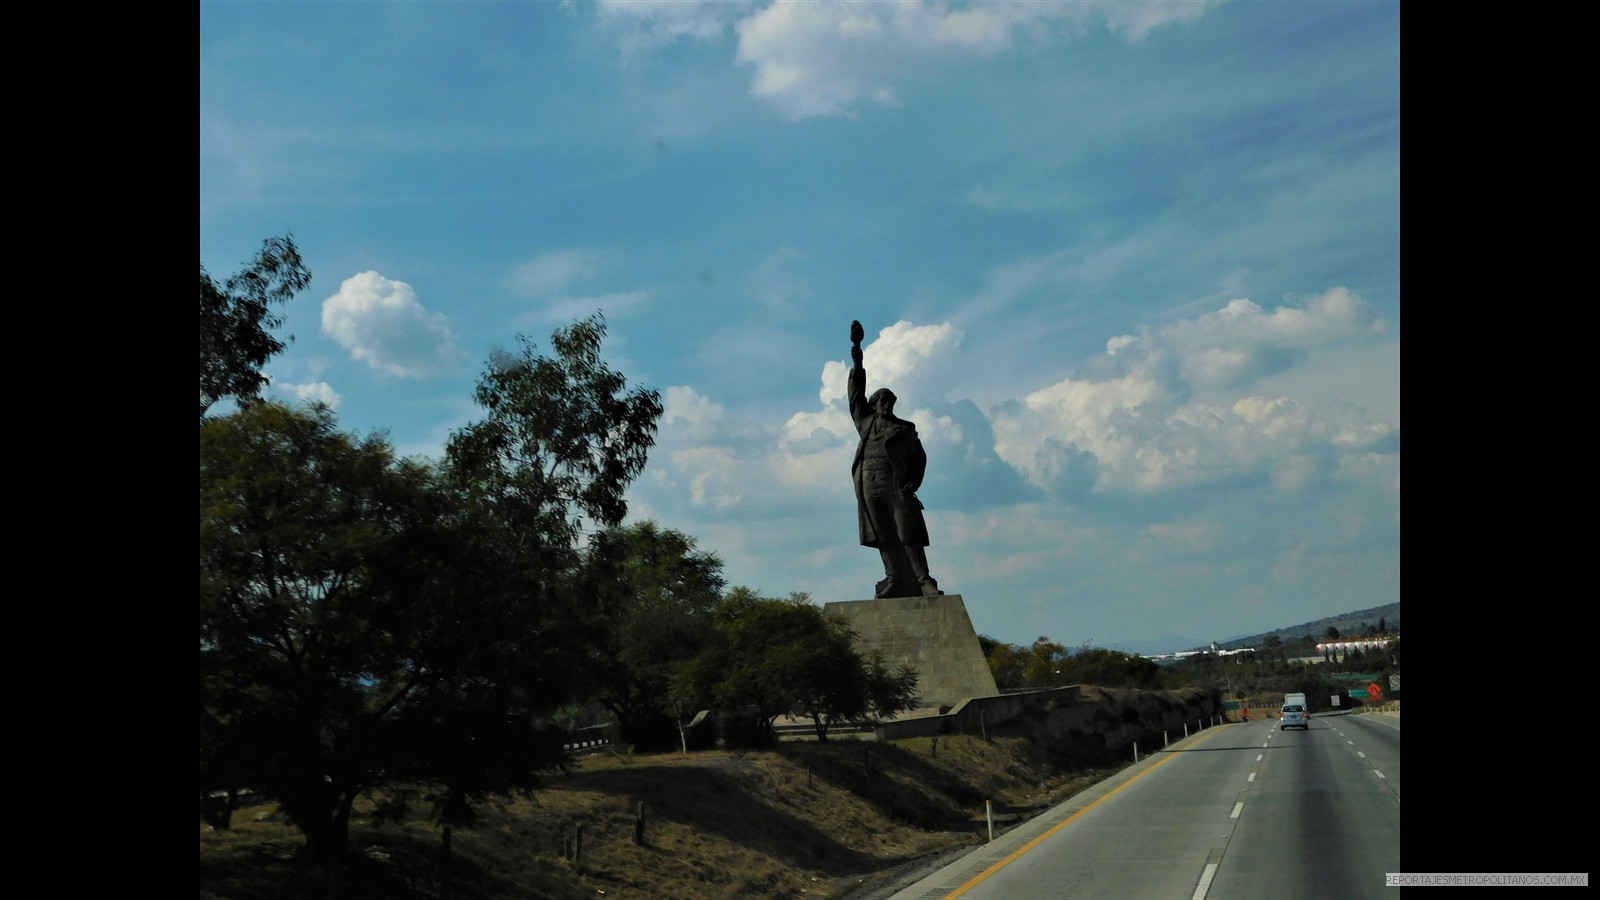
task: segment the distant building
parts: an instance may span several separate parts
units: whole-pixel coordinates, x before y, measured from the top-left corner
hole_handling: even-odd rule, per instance
[[[1374,639],[1332,641],[1319,643],[1315,645],[1318,652],[1325,654],[1342,655],[1355,651],[1365,652],[1369,650],[1386,648],[1393,640],[1389,638],[1372,638]]]

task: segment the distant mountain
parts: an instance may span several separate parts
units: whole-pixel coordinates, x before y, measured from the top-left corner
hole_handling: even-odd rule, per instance
[[[1386,629],[1391,632],[1399,631],[1400,623],[1400,603],[1395,603],[1377,607],[1330,616],[1311,622],[1217,642],[1220,649],[1235,649],[1243,647],[1260,647],[1267,636],[1276,635],[1286,643],[1296,641],[1309,634],[1316,640],[1324,639],[1329,626],[1336,628],[1342,636],[1358,637],[1365,633],[1369,626],[1375,627],[1381,617]],[[1165,635],[1154,639],[1120,643],[1111,649],[1153,656],[1175,652],[1210,649],[1211,639],[1197,639],[1192,636]]]
[[[1192,636],[1165,635],[1152,639],[1128,642],[1119,642],[1110,648],[1126,652],[1152,656],[1169,653],[1183,649],[1199,649],[1199,646],[1209,647],[1209,640],[1197,646],[1197,639]]]
[[[1259,647],[1268,636],[1277,636],[1286,643],[1299,640],[1308,635],[1317,640],[1325,639],[1329,626],[1337,629],[1341,637],[1360,637],[1382,620],[1386,631],[1393,633],[1400,629],[1400,605],[1398,602],[1363,610],[1340,614],[1297,625],[1246,637],[1234,638],[1217,644],[1222,649],[1236,649],[1242,647]],[[1190,649],[1206,649],[1210,644],[1204,644]]]

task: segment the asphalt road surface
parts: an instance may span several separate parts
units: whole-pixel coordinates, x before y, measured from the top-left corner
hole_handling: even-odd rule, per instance
[[[893,895],[904,900],[943,898],[1149,898],[1254,900],[1390,897],[1399,889],[1385,886],[1385,873],[1401,872],[1399,715],[1314,715],[1308,730],[1279,731],[1276,721],[1221,725],[1188,737]]]

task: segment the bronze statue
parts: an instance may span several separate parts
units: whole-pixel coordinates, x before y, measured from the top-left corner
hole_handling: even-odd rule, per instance
[[[850,412],[861,439],[851,468],[857,501],[861,545],[878,548],[887,577],[877,583],[875,597],[936,596],[943,594],[929,572],[925,549],[930,543],[920,501],[915,493],[923,481],[927,458],[913,423],[894,416],[895,394],[882,387],[866,398],[861,341],[865,334],[859,321],[851,322],[852,358],[854,365],[849,374],[847,394]]]

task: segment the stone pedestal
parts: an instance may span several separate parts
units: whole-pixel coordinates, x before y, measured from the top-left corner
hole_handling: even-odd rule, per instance
[[[858,634],[857,649],[864,654],[877,650],[891,666],[907,664],[919,672],[919,691],[923,705],[949,708],[969,698],[996,696],[1000,693],[989,669],[961,595],[939,595],[824,603],[824,610],[841,615]]]

